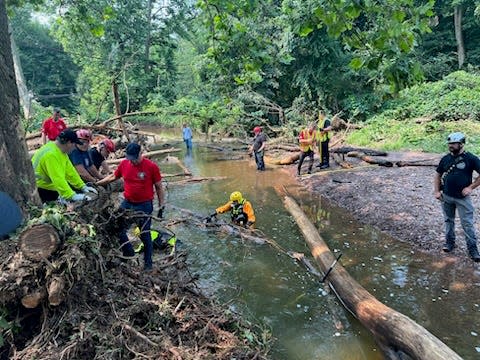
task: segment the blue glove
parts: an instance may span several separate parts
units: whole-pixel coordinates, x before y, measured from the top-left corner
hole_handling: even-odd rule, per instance
[[[92,199],[89,195],[83,194],[75,194],[68,200],[76,202],[87,201],[93,200]]]
[[[81,191],[84,193],[89,193],[89,192],[91,193],[98,194],[98,191],[94,188],[90,186],[86,185],[82,187]]]

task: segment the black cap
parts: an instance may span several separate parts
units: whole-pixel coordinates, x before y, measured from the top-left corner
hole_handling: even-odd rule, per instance
[[[54,113],[60,113],[60,108],[56,107],[54,109]]]
[[[9,233],[13,231],[21,224],[22,220],[22,214],[20,208],[17,204],[8,194],[4,192],[0,192],[0,240],[6,237]]]
[[[65,141],[68,141],[77,144],[82,145],[83,143],[78,137],[75,131],[74,131],[70,129],[65,129],[58,135],[58,139]]]
[[[136,143],[129,143],[126,148],[126,158],[129,160],[137,160],[139,156],[141,148],[142,147],[138,144]]]

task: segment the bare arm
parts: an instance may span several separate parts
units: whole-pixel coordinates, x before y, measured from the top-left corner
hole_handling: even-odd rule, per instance
[[[89,173],[87,169],[82,165],[76,165],[75,168],[78,173],[82,179],[83,180],[87,182],[96,182],[97,180],[96,178]]]
[[[41,135],[42,143],[45,144],[46,144],[47,140],[46,134],[43,132],[42,133],[42,137]]]
[[[463,196],[467,196],[471,194],[473,190],[480,186],[480,176],[478,176],[471,185],[470,185],[466,187],[462,190],[462,194]]]
[[[164,204],[164,198],[163,187],[161,181],[158,181],[158,182],[154,184],[157,196],[158,202],[160,209]]]
[[[109,164],[104,160],[101,164],[101,168],[103,173],[106,174],[110,174],[111,170]]]
[[[88,171],[91,175],[97,179],[102,179],[104,176],[101,174],[99,172],[95,166],[93,165],[91,165],[88,169]]]
[[[104,178],[96,182],[96,185],[102,186],[114,181],[116,178],[115,174],[112,173]]]
[[[434,194],[435,198],[440,199],[441,197],[440,184],[441,186],[441,175],[437,172],[435,173],[434,182]]]

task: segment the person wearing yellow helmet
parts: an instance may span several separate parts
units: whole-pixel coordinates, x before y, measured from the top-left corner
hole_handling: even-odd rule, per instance
[[[253,207],[249,201],[243,198],[242,194],[238,191],[233,191],[230,196],[230,200],[225,204],[217,208],[214,213],[207,218],[210,222],[213,216],[230,211],[231,215],[231,219],[234,224],[240,225],[244,226],[249,227],[255,223],[256,219],[254,213]]]

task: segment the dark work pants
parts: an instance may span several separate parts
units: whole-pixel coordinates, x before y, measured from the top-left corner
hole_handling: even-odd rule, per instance
[[[42,202],[43,203],[44,203],[57,200],[59,196],[59,194],[57,191],[49,190],[41,188],[37,188],[38,190],[39,195]]]
[[[263,150],[259,152],[254,152],[257,169],[258,170],[264,171],[265,170],[264,157],[264,152]]]
[[[321,164],[328,165],[329,165],[329,140],[325,141],[320,143],[321,150],[321,154],[322,158],[320,160]]]
[[[133,247],[128,238],[127,232],[133,222],[140,228],[141,233],[140,237],[144,245],[144,260],[146,268],[151,268],[152,264],[152,258],[153,246],[151,238],[151,217],[140,217],[134,219],[122,229],[119,236],[122,246],[123,256],[134,256],[135,254]],[[140,203],[132,203],[125,199],[120,206],[121,209],[129,209],[142,212],[148,215],[152,214],[153,210],[153,201],[148,201]]]
[[[309,157],[310,161],[309,167],[308,170],[310,172],[312,171],[314,160],[314,154],[313,150],[309,150],[305,152],[302,151],[300,155],[299,162],[297,170],[298,170],[298,173],[300,173],[303,162],[306,157]]]

